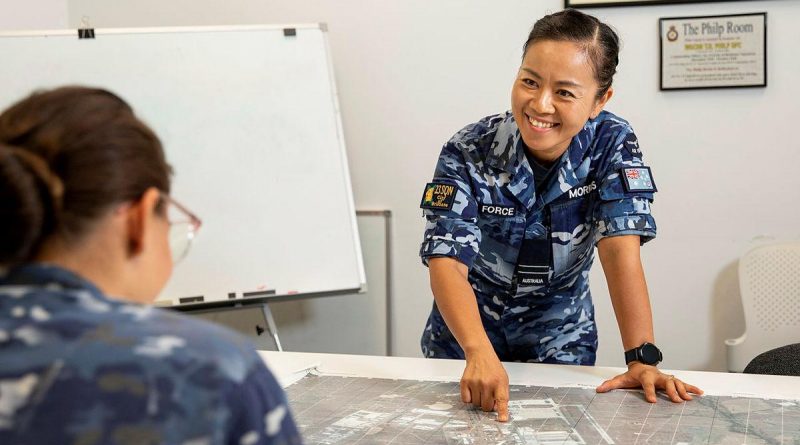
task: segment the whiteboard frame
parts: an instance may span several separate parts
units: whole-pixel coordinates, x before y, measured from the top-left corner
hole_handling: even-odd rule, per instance
[[[251,296],[244,297],[242,292],[237,293],[236,298],[227,300],[213,300],[206,302],[181,303],[175,299],[154,301],[157,306],[168,307],[206,308],[245,304],[256,304],[287,299],[342,295],[355,292],[364,293],[367,288],[366,277],[360,238],[357,225],[357,218],[342,122],[341,111],[335,79],[334,69],[328,37],[328,28],[325,22],[313,23],[286,24],[274,25],[234,25],[200,26],[146,27],[108,28],[92,28],[96,39],[106,35],[217,32],[270,31],[290,29],[318,29],[323,33],[329,80],[332,93],[331,97],[336,123],[337,140],[339,147],[342,171],[345,177],[348,212],[352,215],[350,227],[354,241],[353,246],[356,250],[359,287],[353,288],[333,289],[326,291],[276,295],[273,293],[258,297],[257,292],[245,292]],[[52,29],[44,30],[0,31],[0,38],[31,37],[65,37],[72,36],[79,40],[78,29]]]

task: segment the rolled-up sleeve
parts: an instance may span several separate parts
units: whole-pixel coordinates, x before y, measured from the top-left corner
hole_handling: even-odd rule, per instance
[[[638,147],[638,141],[633,133],[629,132],[621,135],[617,138],[605,172],[600,176],[599,191],[599,197],[593,213],[595,225],[595,243],[604,237],[626,235],[639,235],[642,244],[656,237],[656,224],[651,212],[651,205],[654,199],[655,185],[651,191],[644,190],[628,191],[625,186],[624,169],[639,168],[646,167],[642,160],[641,153]],[[625,143],[636,142],[636,149],[632,151],[625,147]]]
[[[453,257],[470,268],[478,254],[481,235],[477,222],[477,206],[469,174],[470,168],[465,161],[459,145],[455,140],[451,140],[442,148],[432,183],[438,184],[455,185],[455,197],[450,209],[432,209],[423,207],[423,213],[427,220],[422,244],[420,250],[420,257],[426,266],[430,257]]]

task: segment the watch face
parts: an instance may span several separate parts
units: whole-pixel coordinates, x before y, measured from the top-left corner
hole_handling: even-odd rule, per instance
[[[643,363],[648,364],[657,364],[660,360],[660,352],[658,348],[654,345],[649,343],[645,343],[641,348],[641,356]]]

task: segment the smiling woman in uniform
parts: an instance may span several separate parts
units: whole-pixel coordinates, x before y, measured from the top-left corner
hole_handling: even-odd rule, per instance
[[[523,59],[511,91],[511,111],[487,117],[462,129],[443,146],[432,182],[426,186],[422,202],[427,224],[420,254],[429,271],[435,302],[420,343],[425,357],[467,359],[461,383],[461,399],[486,411],[497,410],[499,420],[508,420],[508,377],[500,361],[594,365],[598,342],[588,278],[597,245],[622,338],[628,371],[598,386],[599,393],[618,388],[643,387],[648,401],[656,402],[656,389],[663,389],[674,403],[689,399],[702,391],[656,369],[662,353],[655,347],[649,297],[640,258],[640,246],[656,236],[656,225],[649,209],[656,189],[649,167],[644,164],[637,138],[628,122],[603,109],[613,95],[612,80],[618,61],[619,39],[612,29],[592,16],[568,9],[537,20],[524,46]]]

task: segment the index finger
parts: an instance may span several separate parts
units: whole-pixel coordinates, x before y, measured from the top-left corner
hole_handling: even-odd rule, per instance
[[[494,409],[497,413],[497,420],[501,422],[507,422],[509,419],[508,403],[509,401],[508,385],[504,385],[497,389],[495,393],[495,404]]]

